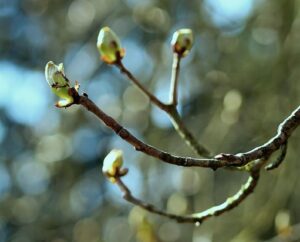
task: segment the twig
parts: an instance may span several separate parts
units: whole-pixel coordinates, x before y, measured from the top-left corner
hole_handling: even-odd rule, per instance
[[[186,127],[182,121],[182,120],[176,108],[174,106],[174,109],[170,112],[168,113],[171,121],[172,122],[175,129],[178,133],[183,139],[187,144],[189,146],[194,150],[194,152],[200,156],[207,158],[212,156],[209,150],[204,146],[199,144],[199,143],[192,134]]]
[[[210,208],[202,212],[198,213],[194,213],[190,215],[183,215],[183,216],[170,213],[164,211],[157,208],[153,205],[140,200],[134,197],[129,189],[123,182],[120,177],[115,177],[116,183],[122,192],[123,194],[123,198],[127,201],[133,204],[143,208],[148,211],[152,213],[158,214],[165,217],[176,220],[177,222],[184,223],[194,223],[199,226],[203,221],[209,218],[214,216],[218,216],[234,208],[240,204],[246,197],[252,193],[254,189],[257,184],[259,177],[259,170],[253,171],[245,184],[241,186],[240,190],[234,195],[231,197],[227,198],[227,200],[221,204]]]
[[[141,91],[143,93],[149,98],[151,102],[158,106],[160,108],[165,111],[169,110],[169,105],[166,104],[162,102],[155,96],[151,93],[141,84],[139,80],[136,79],[133,75],[123,64],[121,60],[120,60],[115,64],[120,70],[120,71],[128,77]]]
[[[284,160],[286,156],[287,150],[287,144],[288,146],[287,142],[281,146],[280,151],[281,152],[279,156],[278,156],[276,160],[267,166],[264,168],[269,171],[274,169],[280,166],[280,165]]]
[[[199,223],[200,222],[202,222],[207,219],[213,216],[218,216],[236,207],[248,196],[253,192],[258,182],[259,176],[259,172],[257,171],[252,173],[245,184],[241,186],[240,190],[234,195],[233,196],[226,199],[226,201],[219,205],[210,208],[202,212],[193,214],[193,217],[200,219]]]
[[[179,53],[174,53],[173,58],[172,70],[170,88],[170,96],[169,94],[170,101],[169,101],[171,105],[176,106],[177,106],[178,102],[178,83],[180,68],[181,55],[177,54]]]
[[[116,177],[116,185],[119,187],[123,194],[123,198],[127,201],[137,206],[141,207],[149,212],[164,216],[169,218],[177,220],[179,222],[184,222],[184,218],[186,218],[179,215],[169,213],[164,211],[157,208],[153,205],[140,200],[134,197],[129,189],[123,182],[119,177]]]
[[[175,52],[173,56],[172,72],[171,77],[170,85],[169,102],[172,107],[171,111],[167,111],[167,115],[168,114],[173,125],[175,129],[182,138],[193,150],[198,155],[206,158],[211,157],[210,151],[205,147],[199,143],[193,135],[186,127],[182,121],[182,120],[177,110],[178,98],[178,84],[180,69],[180,64],[182,55]]]
[[[233,166],[238,167],[243,166],[254,160],[270,157],[269,156],[274,152],[280,148],[286,142],[293,132],[300,124],[300,106],[288,117],[280,124],[276,135],[263,145],[244,153],[240,153],[235,155],[231,154],[220,154],[211,159],[202,158],[204,159],[176,156],[160,150],[143,142],[130,133],[127,129],[123,128],[116,120],[106,114],[100,109],[86,96],[79,96],[77,93],[78,97],[74,97],[75,103],[81,105],[94,114],[107,126],[112,129],[115,133],[134,147],[135,149],[155,158],[159,159],[164,162],[180,166],[195,166],[216,169],[222,167],[231,167]]]

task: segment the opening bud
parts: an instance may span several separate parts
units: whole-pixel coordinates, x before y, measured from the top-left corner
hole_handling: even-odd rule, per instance
[[[180,29],[176,31],[173,35],[171,42],[172,48],[173,48],[173,52],[178,54],[184,57],[185,56],[188,54],[191,49],[193,45],[193,33],[191,29],[185,28],[184,29]]]
[[[64,73],[64,68],[62,63],[58,65],[55,65],[54,62],[50,61],[46,64],[45,69],[45,76],[48,83],[53,93],[63,100],[58,101],[56,104],[57,107],[66,107],[71,105],[74,101],[73,97],[70,94],[70,88],[69,81],[66,77]]]
[[[125,50],[121,47],[121,43],[117,35],[108,27],[103,27],[100,31],[98,37],[97,43],[97,47],[103,61],[109,64],[113,64],[123,58],[125,54]]]
[[[121,169],[123,164],[123,154],[122,150],[114,149],[110,151],[110,152],[105,158],[103,162],[102,172],[107,176],[112,183],[115,183],[116,179],[114,178],[119,177],[126,175],[128,170],[126,169]]]

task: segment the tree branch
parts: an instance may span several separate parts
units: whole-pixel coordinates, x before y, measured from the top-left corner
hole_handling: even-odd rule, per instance
[[[149,203],[147,203],[141,200],[134,197],[129,189],[123,182],[120,177],[116,177],[116,184],[119,188],[123,194],[123,198],[130,203],[131,203],[144,209],[152,213],[153,213],[173,219],[177,220],[179,222],[187,222],[189,221],[184,221],[184,218],[186,218],[179,215],[169,213],[164,211],[157,208],[153,205]]]
[[[82,105],[89,111],[93,113],[107,126],[113,130],[119,136],[130,144],[137,150],[167,163],[182,166],[195,166],[216,169],[222,167],[231,167],[233,166],[238,167],[243,166],[254,160],[260,159],[265,158],[263,159],[269,158],[270,155],[277,150],[284,144],[285,144],[293,132],[300,124],[300,106],[288,117],[280,124],[276,135],[263,145],[244,153],[240,153],[235,155],[231,154],[224,154],[222,153],[210,159],[204,159],[176,156],[160,150],[143,142],[130,133],[128,130],[123,127],[114,119],[106,114],[100,109],[86,96],[79,96],[77,93],[78,97],[74,97],[75,103]]]
[[[300,106],[298,106],[283,122],[279,124],[276,135],[264,144],[249,151],[244,153],[237,154],[236,156],[241,158],[240,159],[241,164],[246,164],[253,160],[258,159],[265,157],[268,157],[286,143],[294,131],[300,124]]]
[[[210,208],[202,212],[193,214],[192,216],[196,219],[197,218],[200,223],[209,218],[214,216],[218,216],[238,206],[241,202],[245,200],[245,198],[249,196],[254,190],[258,182],[259,176],[259,172],[258,171],[252,173],[245,184],[241,186],[240,190],[234,195],[233,196],[226,199],[226,201],[219,205]]]
[[[106,114],[99,108],[86,96],[80,96],[75,100],[78,100],[78,104],[82,105],[89,111],[96,115],[106,126],[110,128],[120,137],[133,146],[136,150],[144,153],[155,158],[159,159],[164,162],[180,166],[196,166],[213,168],[214,169],[228,165],[227,161],[223,160],[213,159],[196,159],[188,157],[183,157],[172,155],[168,153],[158,149],[143,142],[130,133],[128,130],[121,126],[118,122],[108,115]]]

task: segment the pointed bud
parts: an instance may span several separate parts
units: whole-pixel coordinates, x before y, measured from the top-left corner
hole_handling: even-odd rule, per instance
[[[63,100],[58,101],[56,104],[57,107],[66,107],[73,103],[74,101],[73,97],[70,95],[70,91],[69,80],[65,77],[63,64],[56,65],[51,61],[50,61],[46,64],[45,71],[45,76],[48,83],[51,88],[52,92],[59,97],[63,99]]]
[[[122,150],[114,149],[105,157],[103,164],[102,171],[107,177],[108,177],[110,181],[114,183],[115,181],[115,177],[118,176],[122,176],[126,174],[127,173],[127,169],[121,169],[123,164],[123,154]]]
[[[117,35],[108,27],[103,27],[100,31],[98,37],[97,43],[97,47],[103,61],[109,64],[113,64],[124,57],[125,53],[124,49],[121,47],[121,43]]]
[[[173,35],[171,42],[171,44],[173,48],[173,52],[178,54],[184,57],[185,56],[188,54],[191,49],[193,45],[193,33],[191,29],[179,29],[181,30],[177,30]]]

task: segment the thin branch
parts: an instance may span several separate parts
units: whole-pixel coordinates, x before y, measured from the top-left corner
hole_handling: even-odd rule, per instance
[[[288,143],[287,142],[281,146],[280,150],[280,154],[275,161],[270,164],[269,165],[264,168],[269,171],[274,169],[280,166],[280,165],[284,160],[286,156],[287,151],[287,147]]]
[[[174,53],[173,58],[172,70],[170,86],[170,94],[169,96],[170,100],[170,104],[174,106],[177,106],[178,102],[178,83],[180,68],[181,55],[177,54],[179,53]]]
[[[116,177],[116,184],[119,188],[123,194],[123,198],[130,203],[131,203],[144,209],[152,213],[153,213],[173,219],[177,220],[179,222],[185,222],[184,219],[186,217],[183,217],[179,215],[169,213],[164,211],[157,208],[153,205],[149,203],[147,203],[134,197],[129,189],[123,182],[119,177]]]
[[[240,153],[235,155],[231,154],[220,154],[210,159],[202,158],[204,159],[176,156],[160,150],[143,142],[130,133],[127,129],[123,128],[116,120],[106,114],[100,109],[86,96],[80,96],[77,94],[74,98],[74,103],[82,105],[89,111],[96,115],[104,124],[110,128],[119,136],[133,146],[136,150],[158,159],[164,162],[180,166],[195,166],[216,169],[222,167],[226,167],[237,166],[235,167],[243,166],[254,160],[263,158],[267,158],[274,152],[280,148],[286,142],[293,132],[300,124],[300,106],[288,117],[280,124],[276,135],[263,145],[244,153]]]
[[[202,222],[207,219],[214,216],[218,216],[238,206],[241,202],[245,200],[245,198],[249,196],[254,190],[258,182],[259,176],[259,172],[252,172],[250,176],[245,184],[241,186],[240,190],[234,195],[233,196],[226,199],[226,201],[219,205],[213,207],[202,212],[193,214],[193,217],[200,219],[199,223],[200,222]]]
[[[151,93],[141,84],[139,80],[136,79],[133,75],[123,64],[120,59],[120,61],[117,62],[116,65],[120,70],[120,71],[128,77],[141,91],[143,93],[150,99],[150,101],[156,105],[163,110],[166,111],[169,109],[169,105],[165,104],[162,102],[155,96]]]
[[[115,177],[116,183],[122,192],[123,194],[123,198],[130,203],[143,208],[148,211],[152,213],[158,214],[165,217],[176,220],[177,222],[186,223],[194,223],[199,226],[203,221],[209,218],[214,216],[218,216],[234,208],[240,204],[246,197],[252,193],[257,184],[259,177],[259,170],[254,172],[253,171],[245,184],[241,186],[240,190],[234,195],[226,199],[226,201],[219,205],[210,208],[202,212],[196,213],[189,215],[183,215],[183,216],[170,213],[157,208],[153,205],[140,200],[134,197],[129,189],[123,182],[120,177]]]
[[[171,121],[172,122],[175,129],[182,138],[187,144],[189,146],[193,149],[194,152],[200,156],[207,158],[211,157],[211,154],[209,150],[204,146],[199,143],[192,134],[186,127],[182,121],[182,120],[176,108],[175,108],[170,112],[168,113]]]

